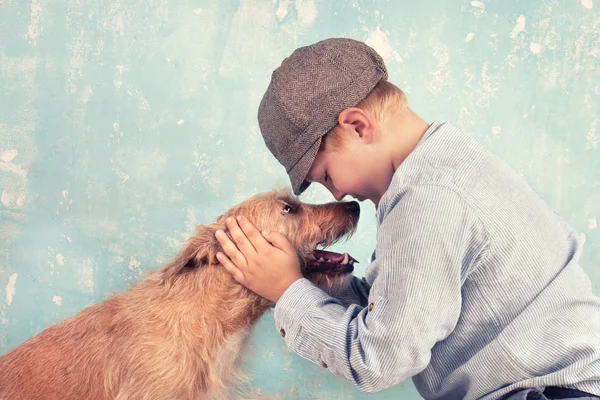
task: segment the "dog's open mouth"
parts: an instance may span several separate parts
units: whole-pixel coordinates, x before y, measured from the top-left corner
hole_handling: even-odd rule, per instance
[[[353,264],[358,261],[356,260],[347,253],[342,254],[330,251],[320,250],[315,249],[309,258],[305,260],[306,264],[305,267],[307,272],[312,273],[322,273],[334,276],[342,275],[351,273],[354,269]]]

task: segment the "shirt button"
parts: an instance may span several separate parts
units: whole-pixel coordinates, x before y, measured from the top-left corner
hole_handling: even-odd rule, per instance
[[[369,311],[372,311],[374,307],[374,305],[375,304],[371,303],[368,308]]]
[[[284,328],[280,329],[280,335],[285,338],[286,334],[285,330],[283,329]]]
[[[324,368],[328,368],[327,364],[326,363],[322,361],[321,364],[322,367]]]

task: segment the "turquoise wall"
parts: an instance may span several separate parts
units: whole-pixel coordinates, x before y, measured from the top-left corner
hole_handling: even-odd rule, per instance
[[[464,127],[512,165],[561,214],[586,238],[582,263],[600,294],[600,87],[600,0],[365,1],[319,0],[137,0],[58,1],[54,0],[0,0],[0,353],[4,353],[41,330],[130,285],[171,258],[197,224],[208,223],[227,208],[254,193],[287,184],[287,176],[265,148],[257,126],[256,111],[272,70],[295,48],[333,35],[365,40],[382,54],[389,66],[390,78],[407,92],[413,108],[427,120],[450,120]],[[248,359],[256,395],[285,399],[418,399],[412,383],[370,397],[357,392],[351,385],[287,351],[268,314],[259,324]],[[375,225],[373,205],[363,204],[363,218],[352,241],[336,247],[347,249],[361,261],[358,273],[363,273],[374,245]],[[324,190],[312,187],[304,198],[308,201],[321,202],[331,199]]]

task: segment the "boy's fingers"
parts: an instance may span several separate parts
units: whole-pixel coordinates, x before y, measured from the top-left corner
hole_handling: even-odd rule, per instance
[[[222,247],[224,252],[235,265],[237,267],[245,267],[246,260],[244,256],[238,249],[236,246],[223,231],[219,230],[214,234]]]
[[[279,232],[273,231],[274,232],[267,231],[263,231],[263,236],[265,240],[275,247],[283,251],[288,254],[295,254],[295,249],[286,236]]]
[[[268,244],[268,243],[263,236],[251,222],[246,218],[242,216],[238,216],[237,219],[240,227],[245,234],[247,238],[251,243],[256,250],[260,249],[264,249]]]
[[[237,281],[242,284],[244,284],[246,279],[244,273],[239,269],[231,262],[227,256],[222,253],[217,253],[217,258],[224,267],[233,277]]]
[[[252,244],[248,239],[234,218],[229,217],[226,221],[229,231],[239,250],[246,257],[256,254],[256,250]]]

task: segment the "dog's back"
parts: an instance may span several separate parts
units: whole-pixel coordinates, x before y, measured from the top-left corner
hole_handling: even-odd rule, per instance
[[[96,356],[107,353],[111,342],[106,328],[111,318],[111,303],[108,301],[86,309],[76,316],[50,327],[0,358],[0,400],[33,399],[101,399],[105,397],[103,393],[104,383],[105,360]]]
[[[45,330],[0,358],[0,400],[71,399],[165,399],[226,398],[226,392],[234,388],[239,359],[250,332],[248,328],[254,321],[247,320],[256,298],[234,282],[222,268],[207,266],[202,269],[164,283],[162,274],[155,274],[128,291],[84,310],[77,315]],[[226,303],[236,302],[237,310]]]

